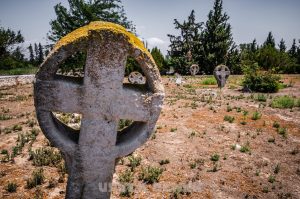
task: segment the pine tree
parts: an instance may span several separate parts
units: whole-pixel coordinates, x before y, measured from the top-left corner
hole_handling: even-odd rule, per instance
[[[41,64],[43,62],[44,58],[43,48],[41,44],[42,43],[39,43],[38,48],[38,63]]]
[[[290,57],[295,58],[297,57],[297,52],[296,39],[293,39],[293,43],[289,51],[288,52],[290,56]]]
[[[273,48],[275,48],[275,40],[273,36],[272,32],[269,32],[266,40],[263,45],[264,46],[269,46]]]
[[[133,26],[132,22],[127,19],[123,6],[121,4],[121,0],[68,0],[69,6],[69,10],[60,3],[54,7],[56,15],[56,19],[50,22],[51,30],[48,36],[50,40],[55,42],[61,38],[72,31],[80,27],[88,24],[92,21],[98,21],[96,20],[105,21],[116,23],[122,25],[128,29],[135,31],[135,27]]]
[[[255,53],[258,49],[257,42],[255,38],[251,44],[250,49],[251,52]]]
[[[159,48],[155,47],[151,50],[151,54],[156,63],[156,64],[158,67],[161,72],[164,69],[165,61],[164,57]]]
[[[201,54],[201,35],[202,27],[203,23],[197,23],[195,19],[195,13],[193,9],[188,18],[188,20],[181,23],[176,19],[174,21],[175,29],[180,30],[180,36],[176,36],[168,34],[168,36],[170,39],[170,51],[168,51],[170,58],[170,63],[174,66],[176,71],[182,74],[186,74],[188,71],[191,63],[198,63],[202,57]],[[189,52],[191,55],[191,61],[186,57]]]
[[[231,25],[228,23],[229,17],[226,12],[223,12],[223,0],[215,0],[213,10],[210,11],[208,15],[208,19],[205,25],[205,28],[203,36],[203,43],[205,55],[205,59],[204,63],[206,72],[211,74],[216,65],[225,64],[229,51],[232,47],[234,45],[231,30]]]
[[[37,62],[38,62],[38,58],[39,54],[38,46],[35,42],[34,44],[34,54],[35,52],[34,56],[35,56],[34,60]]]
[[[30,60],[29,60],[31,64],[34,64],[35,58],[34,56],[32,44],[30,44],[28,48],[29,52],[29,56]]]
[[[278,46],[280,51],[281,52],[285,52],[286,50],[286,45],[284,40],[282,39],[284,38],[282,38]]]

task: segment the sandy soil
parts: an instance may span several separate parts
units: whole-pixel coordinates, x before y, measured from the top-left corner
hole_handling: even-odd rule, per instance
[[[239,85],[240,77],[231,77],[226,87],[221,91],[215,86],[209,86],[201,85],[201,77],[187,77],[183,85],[176,86],[174,81],[169,78],[164,78],[166,96],[155,134],[147,143],[135,151],[133,155],[142,157],[141,164],[133,171],[133,194],[131,198],[242,198],[300,198],[300,111],[299,107],[291,109],[276,109],[269,106],[270,102],[278,95],[288,95],[300,98],[300,76],[283,76],[283,81],[288,85],[291,81],[293,86],[280,90],[277,94],[267,94],[267,102],[260,102],[254,99],[257,94],[241,93]],[[37,168],[29,158],[29,149],[34,150],[41,147],[51,147],[41,131],[34,141],[26,143],[14,160],[5,161],[5,154],[0,154],[0,198],[64,198],[67,175],[63,177],[56,166],[43,166],[45,179],[43,184],[31,189],[26,189],[26,180],[31,177],[31,173]],[[32,92],[32,85],[20,85],[12,87],[0,87],[0,115],[11,116],[10,120],[0,120],[1,133],[0,138],[0,151],[6,149],[11,153],[12,149],[18,142],[18,134],[24,134],[39,130],[34,111]],[[159,181],[151,185],[139,180],[139,173],[148,165],[163,168]],[[119,183],[119,177],[128,167],[128,157],[124,157],[118,164],[114,176],[112,191],[112,198],[121,198],[120,193],[124,187]],[[287,129],[287,134],[286,138],[279,134],[273,126],[274,122]],[[8,182],[14,182],[18,185],[16,193],[9,193],[6,189]],[[256,120],[251,119],[254,112],[258,111],[262,115],[260,119]],[[234,116],[235,120],[231,123],[224,120],[225,115]],[[23,129],[7,131],[15,125],[20,125]],[[169,159],[169,164],[160,165],[159,161]],[[217,161],[212,161],[212,155],[220,156]],[[54,186],[49,189],[49,182],[54,182]],[[249,151],[241,152],[240,147]],[[242,115],[244,111],[248,112],[247,116]]]

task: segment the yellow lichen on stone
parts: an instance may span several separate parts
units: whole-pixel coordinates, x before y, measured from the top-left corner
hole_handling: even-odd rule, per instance
[[[123,27],[117,24],[112,23],[108,22],[96,21],[95,22],[91,22],[90,24],[77,29],[72,32],[68,34],[58,41],[54,47],[55,51],[62,47],[63,46],[72,43],[81,39],[87,37],[90,30],[97,30],[95,31],[107,30],[116,33],[120,33],[126,35],[128,39],[128,42],[133,45],[133,47],[140,49],[141,51],[145,53],[152,59],[152,57],[148,50],[145,48],[143,43],[133,34],[129,32]]]

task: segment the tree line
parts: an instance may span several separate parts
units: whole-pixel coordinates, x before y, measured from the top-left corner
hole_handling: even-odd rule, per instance
[[[175,35],[167,34],[170,40],[170,44],[167,57],[163,56],[159,48],[149,49],[161,72],[164,73],[172,66],[178,72],[184,75],[189,73],[189,67],[193,64],[199,64],[201,73],[211,74],[215,66],[222,64],[227,65],[231,70],[233,74],[242,74],[247,67],[257,66],[262,70],[271,70],[277,73],[300,73],[300,39],[298,42],[294,38],[292,47],[288,50],[283,39],[276,45],[272,32],[269,33],[264,43],[260,45],[254,40],[250,43],[246,43],[238,45],[233,40],[228,14],[223,11],[223,0],[215,0],[213,8],[209,11],[207,22],[196,22],[195,10],[192,10],[186,21],[180,22],[175,18],[174,23],[175,29],[180,31],[180,35]],[[92,21],[99,20],[113,22],[121,25],[125,27],[136,35],[134,23],[127,19],[121,0],[68,0],[69,8],[64,7],[61,3],[57,4],[54,8],[56,14],[56,18],[50,21],[51,29],[47,35],[49,41],[54,43],[67,34],[80,27],[88,24]],[[53,45],[44,46],[40,43],[30,44],[25,52],[18,46],[25,41],[20,31],[16,32],[10,29],[0,28],[0,69],[9,69],[19,67],[37,66],[41,64],[51,49]],[[79,52],[68,59],[61,67],[64,72],[74,71],[78,69],[82,70],[84,66],[84,61],[86,56],[86,52]],[[127,63],[126,74],[134,70],[139,70],[139,67],[135,60],[129,57]],[[24,53],[29,54],[28,58],[24,56]]]
[[[245,43],[237,46],[232,37],[231,26],[228,21],[229,17],[226,12],[223,11],[223,0],[215,0],[213,8],[208,15],[208,20],[205,22],[196,22],[195,17],[195,13],[193,10],[186,20],[181,24],[176,18],[174,21],[175,29],[180,30],[180,35],[177,36],[169,34],[170,43],[166,67],[173,66],[177,72],[188,75],[191,64],[198,64],[202,71],[200,72],[207,74],[211,74],[216,66],[220,64],[224,64],[228,66],[233,74],[242,74],[247,67],[257,65],[262,70],[271,70],[277,73],[300,73],[300,39],[297,47],[296,40],[294,38],[292,47],[288,51],[283,38],[280,42],[277,47],[271,31],[268,35],[265,41],[262,45],[258,45],[255,38],[252,43]],[[191,59],[188,59],[187,55],[191,55]]]

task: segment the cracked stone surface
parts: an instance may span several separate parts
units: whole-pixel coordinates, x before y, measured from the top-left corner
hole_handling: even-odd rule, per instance
[[[131,153],[148,139],[153,131],[161,110],[164,96],[164,90],[159,72],[151,56],[136,37],[120,26],[111,23],[101,22],[95,22],[76,30],[60,40],[42,65],[36,76],[36,81],[34,85],[34,98],[37,117],[42,130],[51,143],[61,151],[64,157],[69,176],[67,185],[66,198],[102,199],[110,197],[110,187],[114,171],[116,158],[122,157]],[[84,74],[84,78],[60,76],[56,74],[60,64],[70,56],[79,51],[86,52],[87,56]],[[141,67],[147,79],[146,85],[147,89],[141,90],[137,87],[130,86],[123,83],[126,61],[128,56],[134,57]],[[53,114],[54,111],[82,114],[81,129],[77,131],[60,122]],[[135,122],[121,132],[116,131],[120,119],[129,119]],[[107,186],[109,189],[100,189]]]
[[[136,71],[132,72],[131,72],[128,77],[128,81],[133,84],[145,84],[146,80],[144,76],[143,78],[143,75],[140,73]]]
[[[215,68],[213,73],[215,78],[216,78],[217,82],[219,88],[223,88],[225,85],[228,78],[230,74],[230,71],[228,67],[224,65],[219,65]]]

